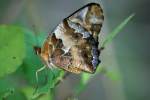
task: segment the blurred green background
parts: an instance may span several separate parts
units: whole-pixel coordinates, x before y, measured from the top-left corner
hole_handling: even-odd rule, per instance
[[[33,96],[37,83],[35,79],[35,71],[39,68],[43,66],[38,56],[34,55],[33,46],[37,45],[41,46],[43,42],[48,33],[55,28],[62,19],[66,17],[73,12],[84,5],[91,2],[95,2],[100,3],[104,11],[105,20],[102,29],[100,36],[100,42],[114,29],[126,18],[133,13],[135,13],[134,18],[123,29],[111,43],[106,48],[102,53],[100,57],[102,62],[100,66],[105,68],[108,72],[103,71],[100,74],[92,75],[92,77],[87,84],[86,80],[88,80],[88,75],[79,75],[71,74],[64,79],[59,85],[55,86],[55,84],[64,74],[61,70],[56,70],[56,74],[55,78],[48,70],[48,83],[45,83],[45,75],[46,71],[39,73],[41,90],[39,89],[38,93],[47,93],[38,97],[33,99],[38,100],[150,100],[150,78],[149,80],[150,72],[150,52],[149,42],[150,34],[150,16],[149,12],[150,6],[150,1],[146,0],[60,0],[1,0],[0,3],[0,71],[0,99],[5,100],[30,100]],[[78,86],[80,87],[82,79],[85,79],[86,87],[76,96],[72,96],[72,95]]]

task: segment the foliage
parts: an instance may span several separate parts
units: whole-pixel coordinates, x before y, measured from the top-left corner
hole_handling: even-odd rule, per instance
[[[20,65],[21,65],[23,60],[25,56],[25,48],[24,37],[23,30],[21,28],[13,26],[9,26],[3,25],[1,26],[0,27],[0,62],[1,60],[0,66],[1,74],[0,72],[0,77],[2,77],[15,71],[19,66]]]
[[[28,30],[20,27],[8,25],[1,25],[0,28],[0,62],[1,60],[0,67],[0,99],[7,100],[28,100],[32,99],[37,100],[53,100],[53,92],[57,84],[62,81],[65,75],[64,71],[57,69],[52,70],[48,70],[46,69],[39,73],[39,81],[37,84],[35,74],[37,69],[41,68],[43,65],[40,60],[38,56],[35,53],[32,47],[37,45],[40,46],[42,45],[42,40],[43,42],[46,36],[43,32],[39,35],[35,35],[34,32]],[[97,70],[97,73],[93,75],[92,75],[85,73],[81,74],[81,80],[80,82],[75,89],[74,92],[76,96],[80,94],[86,87],[88,83],[92,77],[99,73],[104,73],[104,74],[112,79],[116,79],[116,76],[111,72],[106,71],[104,68],[99,66]],[[103,48],[105,48],[107,44],[111,42],[114,37],[120,32],[133,16],[133,14],[123,21],[114,31],[112,31],[104,41],[102,45]]]

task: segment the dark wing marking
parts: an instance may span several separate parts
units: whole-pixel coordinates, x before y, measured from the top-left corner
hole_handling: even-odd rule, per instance
[[[95,39],[97,39],[98,36],[97,36],[99,33],[101,29],[103,21],[104,20],[103,11],[100,5],[95,3],[92,3],[88,4],[75,12],[68,17],[67,18],[67,19],[76,24],[79,24],[80,25],[90,33],[92,34]]]

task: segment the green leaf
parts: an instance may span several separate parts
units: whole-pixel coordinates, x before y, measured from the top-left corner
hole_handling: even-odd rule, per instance
[[[23,60],[25,56],[25,51],[24,34],[24,30],[22,28],[14,26],[1,25],[0,28],[0,59],[1,63],[0,64],[0,68],[1,72],[0,73],[0,77],[2,77],[15,71],[16,71],[16,70],[19,66],[20,65],[21,65]]]
[[[10,86],[10,81],[6,80],[8,79],[3,79],[3,77],[0,81],[0,100],[5,97],[7,97],[13,93],[14,91],[14,87],[12,83]]]
[[[134,14],[132,14],[124,20],[121,24],[117,26],[118,27],[114,29],[106,38],[102,44],[101,48],[105,48],[106,45],[111,42],[114,37],[124,28],[127,24],[134,16]]]
[[[10,77],[3,77],[2,79],[1,77],[0,84],[0,100],[25,100],[25,97],[22,93],[18,88],[21,88],[18,86],[16,86],[15,81],[12,81],[8,78]]]
[[[38,88],[34,95],[33,94],[33,98],[37,98],[39,96],[43,94],[48,94],[46,93],[50,92],[51,89],[55,88],[55,87],[60,80],[61,82],[63,75],[64,77],[64,71],[55,69],[53,70],[46,70],[48,71],[47,74],[47,80],[46,84],[40,87],[38,87]]]
[[[24,94],[18,90],[16,90],[16,92],[15,90],[13,94],[12,92],[12,94],[7,96],[8,97],[3,97],[3,99],[1,100],[27,100]]]
[[[0,99],[8,98],[10,96],[14,93],[14,89],[12,89],[10,88],[9,90],[9,87],[6,91],[0,94]]]
[[[27,100],[31,100],[32,95],[34,90],[33,87],[27,86],[21,89],[22,94],[23,92],[25,96],[26,96]]]
[[[52,93],[48,93],[45,95],[43,95],[38,98],[32,98],[34,89],[33,87],[28,86],[26,87],[25,87],[21,90],[24,94],[26,96],[27,100],[53,100],[52,97],[53,99],[53,94]]]
[[[25,35],[26,52],[26,54],[27,54],[21,67],[22,67],[26,78],[29,83],[33,85],[37,84],[35,75],[36,71],[42,67],[43,66],[42,61],[41,61],[39,56],[35,54],[34,47],[34,46],[38,46],[41,47],[43,42],[41,41],[45,41],[43,40],[47,38],[46,37],[45,33],[41,33],[37,35],[33,32],[29,30],[26,30]],[[39,79],[40,83],[42,81],[44,81],[44,75],[45,75],[42,71],[39,76],[40,76]]]

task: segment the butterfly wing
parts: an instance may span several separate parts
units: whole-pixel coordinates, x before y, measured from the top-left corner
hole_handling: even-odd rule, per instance
[[[83,27],[89,32],[92,34],[95,39],[97,39],[99,33],[101,29],[104,19],[103,11],[100,5],[96,3],[92,3],[88,4],[83,7],[69,16],[68,19],[72,22],[79,24]]]
[[[52,35],[48,37],[44,44],[49,44],[49,47],[51,47],[51,51],[48,56],[48,60],[47,62],[52,64],[58,67],[66,70],[70,72],[77,73],[81,73],[79,72],[83,71],[91,73],[95,72],[97,66],[100,62],[99,57],[100,53],[98,49],[98,35],[101,29],[103,20],[104,19],[102,10],[99,4],[93,3],[91,3],[87,5],[78,10],[72,14],[68,17],[63,20],[56,28],[52,34]]]

